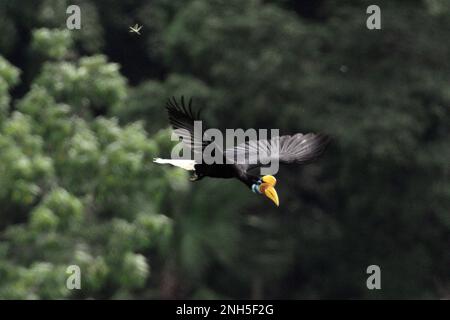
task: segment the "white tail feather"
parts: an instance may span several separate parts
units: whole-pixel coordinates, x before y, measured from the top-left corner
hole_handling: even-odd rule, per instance
[[[175,159],[167,159],[155,158],[154,161],[155,163],[164,164],[170,164],[174,166],[179,167],[186,170],[190,171],[194,171],[195,169],[195,164],[196,164],[195,160]]]

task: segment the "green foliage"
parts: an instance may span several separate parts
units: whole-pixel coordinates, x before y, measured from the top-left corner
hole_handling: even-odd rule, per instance
[[[66,30],[51,30],[43,28],[33,31],[33,39],[32,48],[36,51],[43,54],[49,58],[60,59],[67,55],[67,50],[71,48],[72,43],[72,39],[70,35],[70,31]]]
[[[115,108],[118,104],[123,103],[126,93],[125,79],[119,74],[119,65],[112,63],[106,63],[106,57],[101,55],[89,57],[82,57],[77,65],[67,62],[48,63],[44,65],[41,73],[35,81],[36,84],[45,87],[54,98],[58,101],[64,101],[70,104],[80,113],[92,111],[97,112],[103,108]]]
[[[9,106],[10,100],[9,89],[13,86],[18,83],[20,73],[18,69],[10,64],[4,57],[0,56],[0,120],[3,120],[4,116],[5,116]]]
[[[14,104],[15,111],[7,104],[0,122],[0,188],[2,251],[0,258],[0,296],[4,298],[52,298],[101,296],[104,286],[112,286],[118,294],[128,296],[135,290],[144,287],[150,274],[148,258],[141,253],[153,248],[170,236],[171,222],[167,217],[156,213],[158,201],[152,190],[163,187],[167,182],[156,176],[151,162],[158,152],[158,145],[148,137],[141,124],[135,122],[121,127],[115,118],[94,117],[95,106],[115,106],[122,103],[128,90],[116,64],[109,63],[103,55],[81,58],[77,61],[44,62],[29,91]],[[66,32],[39,30],[34,32],[33,42],[36,48],[48,50],[48,58],[63,58],[71,40]],[[65,287],[67,266],[78,263],[82,269],[84,291],[80,294]],[[0,61],[0,79],[5,85],[4,99],[9,102],[8,89],[18,81],[18,71],[2,57]],[[113,297],[113,292],[106,295]]]

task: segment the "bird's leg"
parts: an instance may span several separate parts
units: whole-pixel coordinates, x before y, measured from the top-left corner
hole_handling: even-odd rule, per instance
[[[198,180],[199,178],[197,174],[195,172],[194,170],[194,172],[189,179],[189,180],[193,182]]]

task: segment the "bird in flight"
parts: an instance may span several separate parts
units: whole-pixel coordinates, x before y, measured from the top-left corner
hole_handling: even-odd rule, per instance
[[[140,34],[139,30],[140,31],[142,27],[143,26],[140,26],[137,24],[136,24],[133,26],[128,27],[130,28],[130,32],[133,32],[138,34],[139,36]]]
[[[270,161],[277,161],[284,164],[305,164],[316,160],[323,152],[330,141],[329,136],[322,134],[309,133],[305,134],[298,133],[293,135],[284,135],[271,140],[264,139],[252,140],[230,148],[220,150],[220,155],[224,160],[220,163],[206,164],[205,162],[199,163],[190,159],[167,159],[155,158],[154,162],[162,164],[170,164],[194,172],[190,181],[197,181],[205,177],[222,178],[234,178],[244,183],[253,193],[264,195],[279,206],[279,198],[275,188],[277,181],[273,175],[267,175],[261,176],[253,173],[254,169],[264,167]],[[166,105],[170,123],[176,135],[185,143],[191,147],[197,145],[202,151],[209,145],[214,142],[203,139],[194,134],[194,121],[201,121],[199,113],[192,112],[192,98],[186,106],[183,95],[179,104],[173,96]],[[246,162],[228,163],[226,159],[238,154],[247,154]],[[277,152],[272,152],[275,145]],[[250,161],[253,155],[255,161]]]

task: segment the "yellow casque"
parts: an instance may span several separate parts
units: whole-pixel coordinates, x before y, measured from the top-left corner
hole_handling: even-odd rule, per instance
[[[262,183],[261,184],[259,188],[260,192],[270,199],[271,200],[278,206],[279,206],[279,200],[278,195],[274,187],[275,186],[277,181],[275,177],[270,175],[266,175],[261,178]]]

